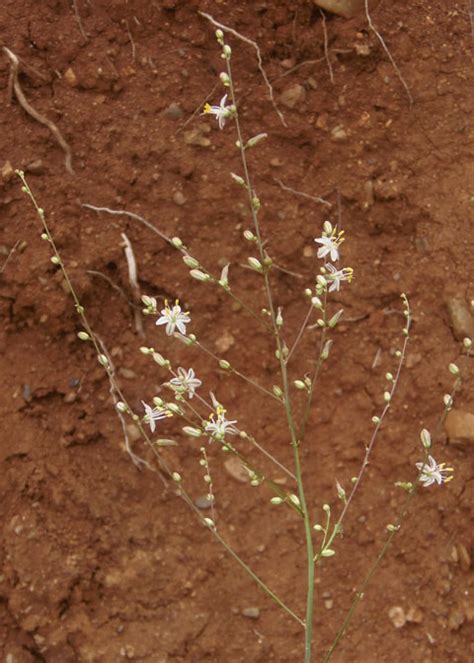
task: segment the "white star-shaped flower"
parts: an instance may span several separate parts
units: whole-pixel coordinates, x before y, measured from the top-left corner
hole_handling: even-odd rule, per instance
[[[343,231],[336,234],[336,230],[332,230],[330,234],[323,233],[321,237],[314,240],[317,243],[321,244],[317,252],[317,258],[324,258],[328,255],[330,255],[330,259],[335,263],[339,258],[339,246],[344,240]]]
[[[156,426],[155,422],[167,417],[171,416],[171,412],[157,407],[154,408],[142,401],[142,404],[145,410],[144,421],[149,424],[152,433],[156,430]]]
[[[212,413],[209,423],[206,424],[205,431],[209,433],[211,437],[220,441],[224,440],[226,434],[232,434],[230,435],[238,434],[238,429],[233,424],[237,423],[237,420],[228,421],[225,417],[225,410],[220,406],[216,409],[217,415],[217,419]]]
[[[329,263],[325,264],[325,268],[329,273],[324,276],[329,282],[330,280],[329,292],[336,291],[340,291],[340,285],[342,281],[346,281],[350,283],[353,277],[353,269],[349,267],[338,270],[336,267]]]
[[[415,464],[420,473],[421,471],[420,482],[425,487],[431,486],[435,482],[440,485],[449,481],[454,477],[448,475],[454,471],[453,468],[447,467],[445,463],[438,464],[430,454],[428,457],[428,463],[419,462]]]
[[[179,304],[179,300],[176,300],[175,305],[171,308],[169,307],[167,299],[165,302],[165,308],[161,310],[161,317],[156,321],[156,325],[161,325],[166,324],[166,334],[172,336],[176,328],[182,335],[186,335],[186,324],[190,322],[190,318],[188,312],[183,312]]]
[[[181,367],[180,366],[177,371],[177,376],[170,380],[170,384],[175,391],[187,393],[189,399],[193,398],[195,391],[202,383],[200,380],[195,377],[194,371],[191,367],[188,371]]]
[[[232,116],[235,111],[235,107],[232,105],[226,106],[227,94],[222,97],[219,106],[212,106],[208,103],[205,104],[204,109],[204,114],[210,114],[215,115],[220,129],[223,129],[226,119]]]

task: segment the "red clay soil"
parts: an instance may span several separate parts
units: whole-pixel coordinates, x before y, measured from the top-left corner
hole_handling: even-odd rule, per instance
[[[192,367],[203,382],[201,393],[214,392],[233,418],[287,465],[293,462],[282,408],[276,401],[222,370],[200,350],[186,348],[144,317],[145,339],[138,334],[121,233],[128,236],[136,256],[141,294],[181,301],[192,314],[191,330],[207,347],[270,390],[279,380],[272,341],[255,320],[216,287],[192,280],[178,253],[139,221],[83,209],[82,203],[139,213],[168,236],[179,236],[214,274],[230,261],[230,284],[256,311],[266,304],[260,277],[243,266],[253,251],[241,234],[251,224],[243,193],[228,175],[241,172],[232,121],[221,132],[213,117],[200,115],[205,100],[216,104],[224,93],[217,77],[223,66],[211,25],[197,13],[203,10],[257,42],[287,127],[274,111],[252,47],[229,36],[242,123],[247,136],[266,131],[269,138],[248,154],[254,181],[262,203],[261,220],[267,247],[279,268],[271,271],[275,302],[283,308],[286,337],[290,345],[308,308],[303,289],[313,284],[320,265],[313,238],[320,235],[325,218],[337,222],[337,198],[346,235],[342,262],[354,268],[355,280],[330,297],[330,311],[345,307],[345,317],[333,334],[334,346],[320,378],[302,457],[312,516],[321,522],[324,502],[340,512],[334,478],[349,489],[373,429],[371,418],[382,410],[386,371],[394,372],[404,324],[400,292],[408,293],[414,320],[406,364],[394,401],[333,557],[318,568],[314,637],[316,660],[321,661],[406,496],[395,481],[413,481],[422,452],[418,433],[424,426],[434,433],[452,380],[447,364],[457,360],[465,378],[455,404],[468,431],[460,436],[437,430],[433,455],[455,469],[453,482],[420,490],[333,659],[337,663],[407,662],[466,663],[474,661],[473,481],[474,377],[471,358],[459,358],[462,337],[472,328],[474,187],[472,38],[467,1],[443,0],[382,1],[372,16],[412,93],[413,105],[381,45],[362,15],[351,20],[325,15],[333,83],[325,57],[322,14],[309,0],[160,0],[3,0],[0,10],[0,43],[20,58],[20,85],[33,109],[55,123],[72,149],[74,176],[65,169],[64,154],[50,130],[25,112],[9,85],[10,63],[4,50],[0,54],[0,206],[0,373],[1,451],[0,652],[5,663],[230,662],[303,661],[303,631],[253,584],[155,470],[137,469],[126,452],[107,377],[89,345],[76,339],[81,324],[31,205],[11,169],[24,167],[94,329],[111,352],[121,387],[134,408],[160,394],[168,374],[138,350],[143,345],[156,347],[177,366]],[[219,532],[298,614],[304,614],[306,565],[303,525],[294,510],[270,505],[271,491],[237,481],[223,466],[228,457],[215,445],[207,445],[214,485]],[[159,436],[176,439],[178,446],[161,451],[196,499],[206,494],[198,440],[186,438],[175,418],[159,424]],[[306,332],[290,364],[292,380],[309,372],[320,332],[314,326]],[[240,449],[288,492],[294,483],[245,442]],[[292,189],[326,199],[332,206],[283,190],[277,180]],[[133,442],[134,452],[153,463],[153,458],[140,439]]]

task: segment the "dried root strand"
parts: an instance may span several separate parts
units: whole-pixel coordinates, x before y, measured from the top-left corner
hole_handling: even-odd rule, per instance
[[[39,113],[30,105],[25,96],[20,85],[18,78],[19,59],[11,50],[6,47],[2,47],[2,49],[9,59],[11,67],[8,87],[9,91],[13,90],[20,105],[25,111],[28,114],[41,124],[47,127],[51,132],[60,146],[63,150],[65,154],[65,165],[66,169],[70,174],[74,175],[74,171],[72,165],[72,153],[70,147],[63,137],[56,125],[50,120]]]

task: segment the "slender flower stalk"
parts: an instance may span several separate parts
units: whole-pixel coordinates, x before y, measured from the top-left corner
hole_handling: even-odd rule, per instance
[[[305,663],[311,663],[314,602],[314,554],[311,521],[306,502],[299,451],[300,441],[298,437],[293,415],[286,363],[287,359],[282,342],[271,290],[268,269],[268,257],[264,249],[258,217],[259,202],[252,186],[239,119],[230,61],[230,57],[226,57],[227,73],[232,103],[235,108],[234,115],[245,185],[249,202],[260,260],[262,266],[264,283],[276,346],[276,351],[280,365],[286,416],[291,438],[298,490],[298,497],[304,522],[307,560],[307,586],[305,632]]]
[[[84,308],[81,303],[62,260],[47,223],[43,209],[39,207],[35,197],[26,180],[22,171],[16,171],[22,182],[24,193],[28,195],[37,213],[44,230],[44,235],[50,245],[53,255],[56,259],[56,263],[60,268],[64,277],[85,331],[82,334],[82,340],[91,342],[98,356],[103,354],[103,349],[98,338],[90,325]],[[116,381],[110,362],[106,362],[101,364],[114,388],[120,403],[120,410],[129,413],[155,457],[158,465],[167,477],[172,478],[176,475],[151,440],[140,422],[140,417],[135,414]],[[235,550],[213,529],[209,529],[216,539],[242,568],[263,590],[278,605],[293,619],[304,627],[304,621],[246,564]],[[180,481],[178,494],[192,511],[200,522],[205,524],[202,515]]]

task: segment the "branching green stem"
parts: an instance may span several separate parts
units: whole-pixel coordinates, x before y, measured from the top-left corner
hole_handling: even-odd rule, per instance
[[[259,252],[260,261],[263,267],[263,275],[265,288],[273,329],[281,372],[286,416],[290,434],[294,457],[295,473],[298,489],[298,496],[304,521],[307,558],[307,586],[305,632],[305,663],[311,663],[312,651],[313,616],[314,606],[314,572],[315,568],[311,521],[306,502],[299,451],[300,442],[298,438],[292,410],[287,367],[287,351],[280,336],[280,332],[276,317],[269,277],[269,265],[262,239],[255,196],[251,181],[245,151],[245,145],[241,131],[230,62],[230,58],[226,58],[227,71],[232,102],[235,109],[235,121],[239,147],[245,183]]]

